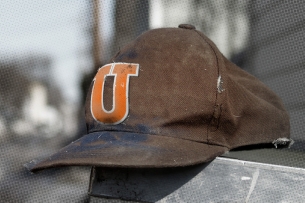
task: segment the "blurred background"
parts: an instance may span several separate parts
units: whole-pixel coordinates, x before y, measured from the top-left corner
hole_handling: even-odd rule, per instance
[[[23,165],[33,159],[45,157],[86,133],[83,106],[87,90],[97,69],[107,62],[120,48],[147,30],[162,27],[177,27],[182,23],[192,24],[209,37],[226,57],[239,66],[257,77],[281,97],[291,117],[291,136],[295,141],[294,145],[277,156],[262,161],[273,164],[273,160],[281,160],[275,163],[287,166],[304,167],[305,155],[305,93],[304,89],[305,41],[305,2],[301,0],[256,0],[188,0],[89,0],[67,1],[51,0],[2,0],[0,6],[0,180],[0,202],[84,202],[103,201],[97,198],[91,198],[87,196],[90,172],[90,167],[68,167],[60,169],[50,169],[34,175],[29,173]],[[255,160],[245,155],[244,159]],[[116,200],[107,200],[108,203]]]

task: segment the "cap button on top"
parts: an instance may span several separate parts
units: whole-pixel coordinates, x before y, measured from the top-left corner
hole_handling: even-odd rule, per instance
[[[180,28],[193,30],[196,29],[195,26],[188,24],[180,24],[178,27]]]

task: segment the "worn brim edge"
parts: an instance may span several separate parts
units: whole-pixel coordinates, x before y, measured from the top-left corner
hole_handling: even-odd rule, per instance
[[[90,166],[136,168],[159,168],[172,167],[187,166],[210,161],[229,150],[225,147],[219,146],[166,136],[158,135],[141,134],[137,133],[110,131],[90,133],[73,142],[49,157],[40,161],[34,161],[30,162],[25,166],[32,172],[34,172],[48,168],[66,166]]]

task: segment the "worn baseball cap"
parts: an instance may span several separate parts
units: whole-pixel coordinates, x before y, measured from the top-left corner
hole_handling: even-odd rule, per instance
[[[284,137],[288,138],[290,129],[289,118],[279,97],[255,77],[242,70],[223,56],[214,43],[192,25],[181,24],[178,28],[164,28],[147,31],[119,51],[109,62],[98,70],[91,84],[87,97],[85,107],[85,114],[88,133],[51,156],[39,162],[32,162],[31,171],[35,171],[52,167],[76,165],[82,165],[111,167],[154,168],[187,166],[210,161],[216,157],[234,148],[250,145],[271,143],[276,139]]]

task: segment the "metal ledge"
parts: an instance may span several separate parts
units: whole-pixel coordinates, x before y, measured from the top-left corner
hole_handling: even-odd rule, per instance
[[[102,168],[92,167],[89,189],[89,194],[103,199],[108,198],[145,202],[257,202],[305,202],[305,169],[299,168],[237,160],[233,159],[219,157],[209,163],[189,167],[179,168],[155,169],[134,169]]]

